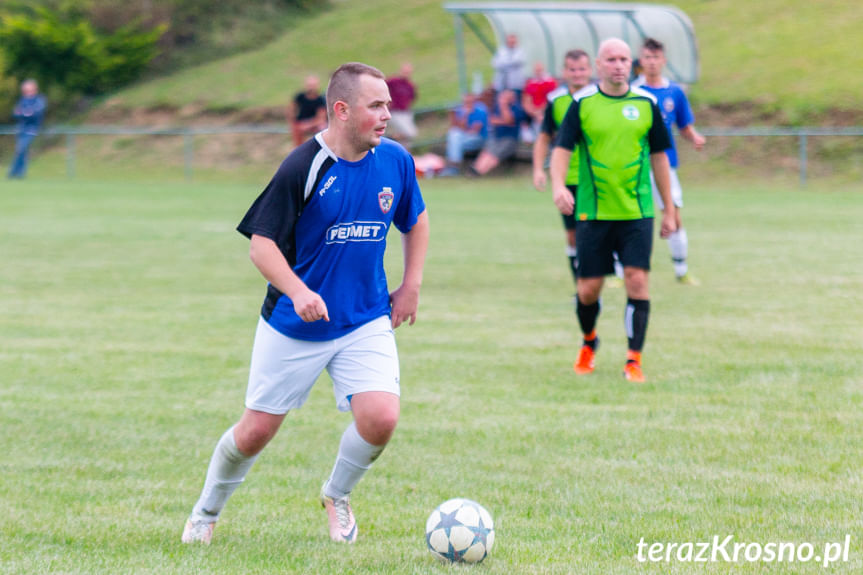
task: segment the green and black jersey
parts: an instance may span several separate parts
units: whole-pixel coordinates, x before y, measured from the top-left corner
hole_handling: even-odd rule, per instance
[[[573,96],[569,91],[567,86],[563,86],[551,92],[548,96],[548,104],[545,110],[541,131],[551,137],[553,142],[557,133],[570,106],[573,102]],[[578,185],[579,168],[579,154],[573,153],[571,157],[570,164],[566,177],[565,182],[568,186],[574,186]]]
[[[653,217],[654,213],[650,179],[650,154],[664,151],[670,147],[670,139],[654,97],[645,91],[632,87],[624,96],[610,96],[600,91],[597,85],[591,85],[576,93],[561,125],[557,146],[571,151],[578,147],[579,163],[576,220],[628,220]]]

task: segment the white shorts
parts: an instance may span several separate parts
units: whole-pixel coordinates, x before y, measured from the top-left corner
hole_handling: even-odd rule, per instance
[[[676,170],[676,169],[670,167],[670,183],[672,200],[675,206],[679,208],[683,207],[682,190]],[[652,171],[651,170],[650,177],[654,201],[657,206],[660,210],[664,210],[664,204],[657,188]]]
[[[390,317],[383,316],[363,325],[345,336],[330,341],[306,341],[288,337],[277,331],[262,318],[259,319],[252,354],[250,372],[245,402],[247,409],[280,415],[303,405],[319,375],[326,369],[332,379],[337,406],[340,411],[350,411],[350,396],[361,392],[382,391],[400,395],[398,356]]]

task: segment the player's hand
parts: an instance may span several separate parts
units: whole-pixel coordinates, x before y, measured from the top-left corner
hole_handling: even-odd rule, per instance
[[[537,191],[544,192],[546,187],[547,181],[546,175],[544,170],[537,170],[533,172],[533,185]]]
[[[704,147],[706,143],[706,138],[699,133],[695,132],[692,142],[696,151],[701,151]]]
[[[294,309],[298,316],[305,322],[312,322],[320,320],[329,321],[327,306],[320,295],[308,289],[292,298]]]
[[[561,188],[555,187],[553,191],[553,200],[562,215],[572,215],[574,208],[574,200],[573,196],[565,186]]]
[[[676,207],[672,206],[664,210],[663,214],[660,232],[660,237],[664,239],[668,237],[677,230],[676,213]]]
[[[419,288],[412,288],[403,284],[390,294],[392,328],[398,328],[403,322],[407,321],[409,325],[413,325],[416,319],[419,299]]]

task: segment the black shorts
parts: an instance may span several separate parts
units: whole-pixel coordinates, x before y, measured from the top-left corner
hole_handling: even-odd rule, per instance
[[[624,267],[633,267],[649,270],[652,250],[653,230],[654,218],[645,218],[641,219],[605,221],[601,220],[577,221],[578,276],[586,278],[600,277],[614,273],[614,262],[613,253],[616,252],[621,263]]]
[[[566,185],[567,188],[573,196],[574,204],[573,213],[569,215],[562,215],[563,223],[566,230],[576,230],[576,221],[575,216],[576,210],[575,201],[577,197],[577,185]]]

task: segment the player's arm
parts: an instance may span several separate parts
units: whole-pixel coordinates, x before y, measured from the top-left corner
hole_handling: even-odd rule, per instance
[[[392,325],[394,329],[406,321],[411,325],[415,323],[419,300],[419,294],[423,276],[423,270],[429,238],[429,221],[426,209],[417,216],[417,220],[408,232],[402,235],[402,239],[404,258],[404,271],[402,283],[390,296],[392,307],[391,313]]]
[[[679,130],[681,136],[693,144],[695,150],[700,151],[702,150],[706,142],[706,138],[695,129],[694,124],[690,124]]]
[[[328,312],[326,305],[321,296],[310,289],[293,271],[278,246],[272,239],[256,234],[252,234],[250,246],[250,258],[259,271],[270,284],[290,298],[298,315],[303,321],[308,322],[320,320],[329,321]]]
[[[533,180],[533,184],[536,190],[541,192],[545,191],[547,180],[544,166],[549,150],[551,141],[551,137],[546,133],[541,131],[536,137],[532,152]]]
[[[548,155],[554,129],[552,105],[550,101],[546,107],[542,124],[539,133],[536,138],[532,152],[533,182],[535,188],[539,191],[544,191],[547,183],[547,181],[544,164]]]
[[[566,186],[565,182],[570,163],[571,157],[581,133],[579,110],[579,102],[574,102],[569,108],[561,124],[556,144],[551,153],[550,166],[550,176],[554,203],[563,215],[572,215],[574,208],[574,198]]]
[[[650,149],[650,158],[651,168],[658,191],[665,207],[660,230],[660,237],[666,238],[677,229],[677,220],[676,209],[671,196],[671,187],[670,166],[666,150],[671,147],[670,135],[662,119],[658,106],[653,103],[652,108],[653,122],[648,134],[648,141]]]
[[[693,144],[694,148],[698,151],[702,149],[706,142],[705,138],[695,129],[695,117],[687,97],[685,93],[677,85],[674,91],[675,107],[675,122],[682,137]]]
[[[661,198],[665,207],[660,232],[660,236],[665,238],[676,230],[676,207],[673,203],[671,195],[670,165],[667,154],[663,151],[650,154],[651,169]]]

